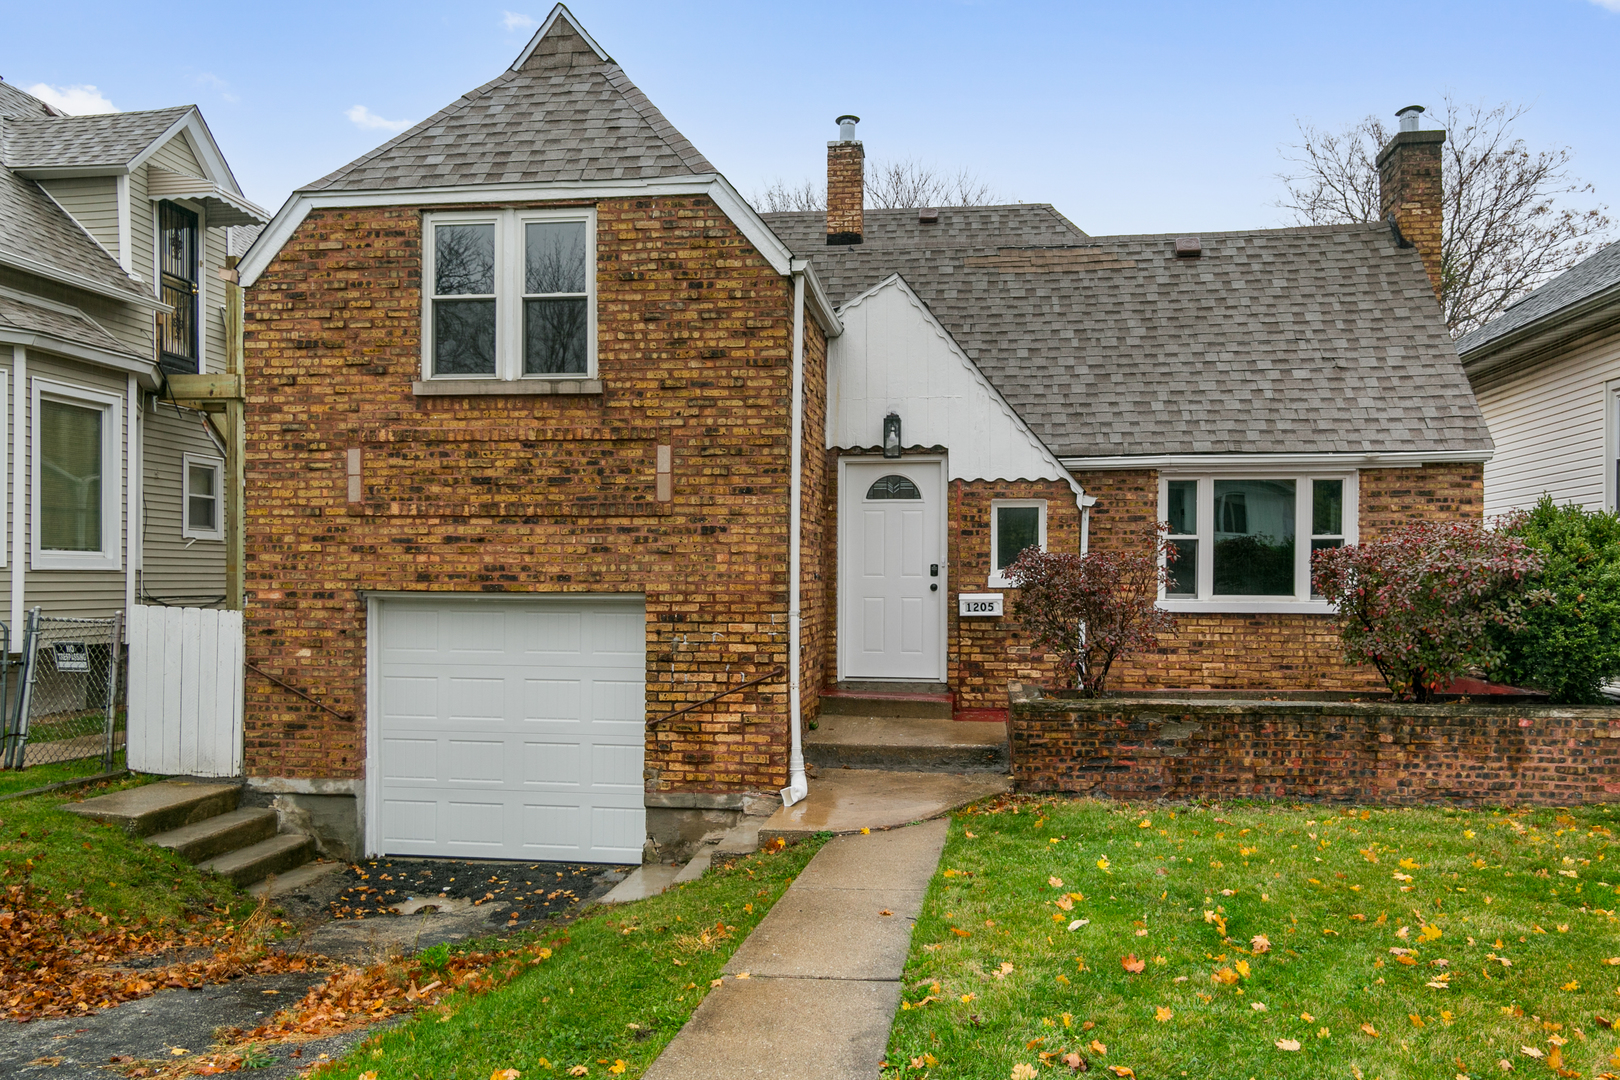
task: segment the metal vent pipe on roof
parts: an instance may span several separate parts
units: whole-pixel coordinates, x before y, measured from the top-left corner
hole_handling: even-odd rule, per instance
[[[851,142],[856,141],[856,126],[860,120],[858,116],[846,114],[839,117],[835,121],[839,127],[839,142]]]
[[[1396,115],[1399,119],[1399,131],[1404,132],[1414,132],[1419,130],[1419,117],[1425,110],[1423,106],[1417,105],[1410,105],[1398,111]]]

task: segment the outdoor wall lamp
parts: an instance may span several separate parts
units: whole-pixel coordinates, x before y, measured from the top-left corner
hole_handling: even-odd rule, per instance
[[[888,458],[901,458],[901,420],[897,413],[891,412],[883,420],[883,457]]]

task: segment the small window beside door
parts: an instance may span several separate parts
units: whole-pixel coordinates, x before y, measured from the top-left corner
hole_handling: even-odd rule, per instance
[[[222,459],[187,453],[182,455],[182,534],[184,538],[222,541],[224,537],[223,504],[223,473],[224,463]]]
[[[992,503],[991,565],[988,583],[991,587],[1013,587],[1005,573],[1025,550],[1032,547],[1042,550],[1046,548],[1046,502],[1042,500],[997,500]]]

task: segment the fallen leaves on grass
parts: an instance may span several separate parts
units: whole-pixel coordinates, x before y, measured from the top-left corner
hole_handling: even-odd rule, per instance
[[[264,903],[237,928],[218,921],[209,927],[212,932],[165,936],[155,931],[142,932],[113,922],[107,915],[70,906],[65,909],[34,889],[26,876],[20,884],[7,885],[0,904],[0,1004],[0,1018],[21,1022],[69,1015],[82,1016],[170,988],[196,988],[249,974],[310,970],[311,961],[268,952],[265,941],[272,924]],[[211,948],[208,958],[132,972],[116,967],[130,960],[172,950]],[[80,915],[91,915],[93,930],[76,929],[71,920]]]
[[[1129,954],[1121,959],[1121,964],[1125,971],[1135,974],[1142,972],[1145,968],[1145,962],[1137,957],[1133,954]]]
[[[1280,1039],[1275,1042],[1276,1047],[1281,1050],[1290,1052],[1299,1051],[1301,1048],[1301,1044],[1298,1040],[1290,1039]]]

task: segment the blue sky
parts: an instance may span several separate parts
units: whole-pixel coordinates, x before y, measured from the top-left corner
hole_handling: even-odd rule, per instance
[[[791,181],[820,176],[836,114],[859,113],[868,158],[912,158],[948,170],[971,169],[1009,200],[1050,202],[1092,234],[1208,230],[1282,225],[1279,149],[1295,138],[1295,118],[1334,128],[1413,103],[1437,106],[1447,90],[1463,99],[1533,105],[1519,129],[1532,146],[1567,145],[1576,150],[1576,173],[1619,208],[1620,0],[1539,0],[1526,2],[1303,4],[1111,3],[625,3],[579,0],[570,9],[666,115],[746,194],[779,177]],[[370,150],[392,132],[365,123],[418,120],[499,73],[518,53],[550,5],[518,0],[477,3],[242,3],[212,7],[200,24],[130,3],[27,4],[9,0],[0,45],[0,76],[19,86],[92,87],[120,110],[198,103],[249,197],[274,210],[293,189]]]

